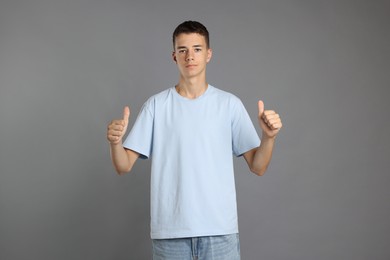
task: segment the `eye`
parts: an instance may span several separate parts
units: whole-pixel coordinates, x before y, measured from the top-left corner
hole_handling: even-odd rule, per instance
[[[180,49],[178,52],[181,54],[186,53],[186,50],[184,49]]]
[[[199,52],[203,50],[200,48],[195,48],[195,52]]]

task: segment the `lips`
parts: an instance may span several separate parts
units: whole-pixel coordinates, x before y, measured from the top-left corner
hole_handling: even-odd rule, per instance
[[[186,68],[193,68],[197,66],[198,65],[192,64],[188,64],[190,65],[186,65]]]

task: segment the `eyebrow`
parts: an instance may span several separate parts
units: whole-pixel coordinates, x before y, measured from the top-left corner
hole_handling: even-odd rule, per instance
[[[185,49],[188,47],[184,46],[178,46],[177,49]],[[191,46],[193,47],[203,47],[203,45],[199,44],[195,45]]]

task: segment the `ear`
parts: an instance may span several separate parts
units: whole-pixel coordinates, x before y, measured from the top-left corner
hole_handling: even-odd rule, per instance
[[[176,54],[174,50],[172,53],[172,59],[173,59],[175,63],[177,63]]]
[[[210,48],[208,49],[207,50],[207,61],[206,59],[207,63],[211,60],[212,54],[212,49]]]

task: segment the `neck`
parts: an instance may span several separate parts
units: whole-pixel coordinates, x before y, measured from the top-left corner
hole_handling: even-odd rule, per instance
[[[208,85],[205,79],[200,80],[195,78],[191,79],[186,79],[181,78],[179,82],[176,86],[176,91],[182,96],[190,99],[194,99],[202,95],[206,90],[208,86]]]

